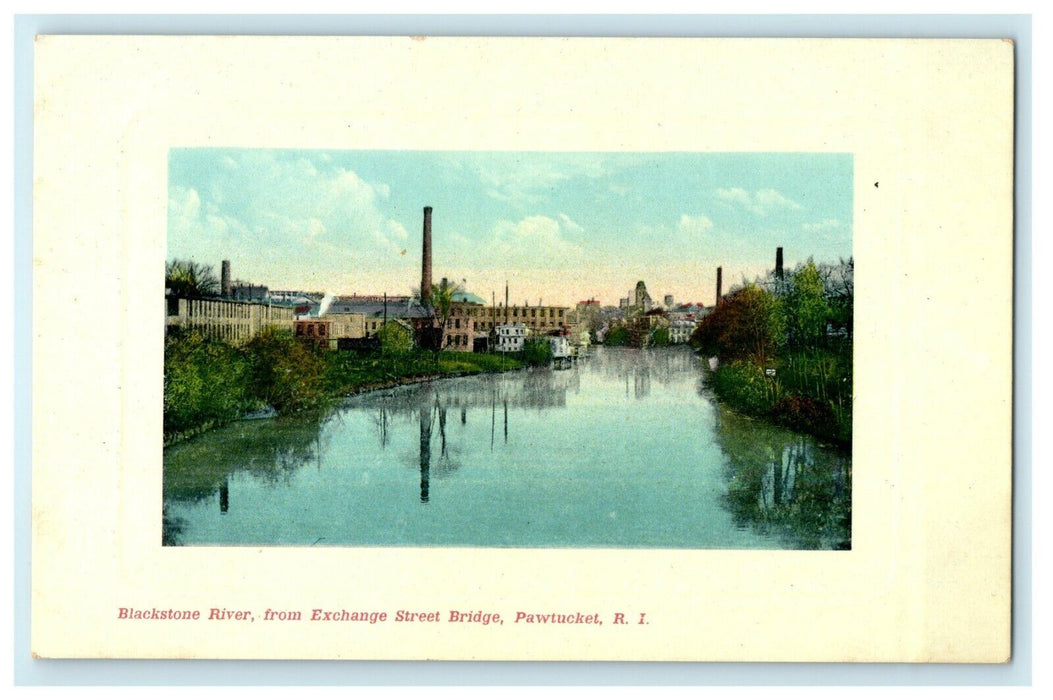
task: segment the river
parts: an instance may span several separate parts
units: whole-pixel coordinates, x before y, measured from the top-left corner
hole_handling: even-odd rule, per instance
[[[595,348],[592,357],[570,369],[539,369],[439,380],[354,396],[327,415],[239,422],[166,449],[164,459],[163,543],[169,545],[573,547],[731,549],[847,549],[851,541],[851,456],[843,450],[725,409],[705,390],[701,360],[683,346],[652,349]]]

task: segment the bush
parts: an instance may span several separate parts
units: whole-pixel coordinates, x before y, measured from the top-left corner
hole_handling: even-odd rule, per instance
[[[409,352],[413,346],[413,337],[411,332],[399,323],[394,321],[389,321],[378,331],[376,335],[380,342],[381,346],[381,351],[385,354],[401,355]]]
[[[544,337],[528,338],[524,345],[523,354],[523,359],[527,364],[535,366],[543,366],[548,364],[552,359],[552,352],[551,345],[548,339]]]
[[[763,368],[746,361],[734,361],[721,365],[710,377],[710,384],[717,396],[739,410],[756,415],[765,415],[774,405],[778,396],[778,385],[773,379],[766,376]]]
[[[265,329],[246,346],[251,369],[251,384],[255,396],[281,413],[316,407],[324,403],[326,396],[324,385],[325,365],[321,350],[317,346],[299,341],[287,330]]]
[[[164,434],[168,436],[212,425],[219,425],[236,419],[253,404],[249,388],[249,364],[243,353],[222,341],[210,338],[196,331],[186,332],[173,332],[166,337],[164,363],[164,399],[163,418]]]
[[[619,325],[610,329],[606,335],[604,341],[604,345],[611,346],[624,346],[628,344],[630,339],[630,335],[627,328]]]
[[[826,435],[836,430],[836,423],[834,414],[829,405],[806,396],[791,396],[779,400],[772,409],[772,415],[775,422],[798,431],[822,435]]]

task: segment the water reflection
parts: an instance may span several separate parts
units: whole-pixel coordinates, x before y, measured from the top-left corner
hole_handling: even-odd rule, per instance
[[[275,484],[285,482],[299,468],[308,462],[317,460],[324,448],[321,438],[322,415],[310,415],[290,419],[242,421],[166,449],[163,488],[165,497],[180,501],[200,501],[220,494],[220,510],[229,510],[229,476],[235,472],[247,472],[264,483]]]
[[[848,548],[851,540],[851,457],[817,444],[815,440],[720,409],[701,387],[700,360],[687,349],[598,350],[590,360],[563,371],[541,369],[434,381],[358,395],[327,415],[237,423],[165,450],[163,543],[350,544],[470,544],[486,546],[555,546]]]
[[[162,541],[165,545],[178,544],[187,525],[185,519],[170,514],[169,504],[211,502],[222,515],[228,513],[231,507],[230,480],[234,473],[244,473],[266,485],[286,484],[296,471],[309,462],[317,460],[324,448],[320,430],[323,420],[320,415],[307,415],[293,419],[242,421],[166,449],[163,482],[164,499]]]
[[[837,449],[819,446],[814,438],[751,419],[725,409],[716,411],[715,439],[727,459],[725,469],[728,486],[727,503],[738,525],[781,536],[795,549],[851,549],[851,456]]]
[[[419,409],[420,440],[419,447],[420,491],[420,499],[421,503],[427,503],[429,499],[430,469],[431,441],[431,409],[428,407]]]

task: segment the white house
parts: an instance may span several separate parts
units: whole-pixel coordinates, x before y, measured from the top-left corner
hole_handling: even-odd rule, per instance
[[[551,336],[547,339],[549,340],[553,359],[559,360],[571,357],[570,342],[569,337],[565,336]]]
[[[679,344],[688,342],[692,333],[696,326],[696,322],[684,319],[677,319],[673,321],[669,330],[670,334],[669,341],[672,344]]]
[[[527,330],[526,325],[519,323],[497,325],[494,330],[495,340],[495,350],[498,352],[521,352],[524,348],[525,342],[527,335]]]

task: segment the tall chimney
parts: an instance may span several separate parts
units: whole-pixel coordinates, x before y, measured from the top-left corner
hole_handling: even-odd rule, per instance
[[[718,266],[717,271],[716,294],[716,305],[719,305],[721,303],[722,291],[722,267]]]
[[[781,279],[783,278],[783,247],[777,247],[776,256],[776,265],[775,272],[776,278]]]
[[[430,303],[431,291],[432,262],[431,255],[431,222],[432,206],[425,206],[423,209],[423,239],[422,262],[421,294],[421,303],[426,304]]]
[[[231,295],[231,275],[230,260],[223,260],[221,263],[221,293],[223,297],[229,299]]]

